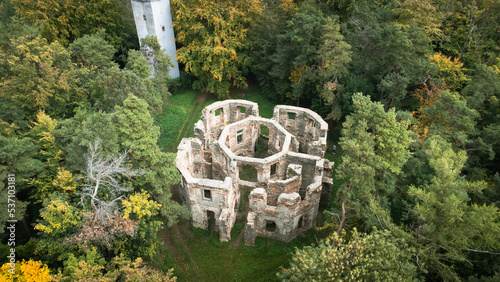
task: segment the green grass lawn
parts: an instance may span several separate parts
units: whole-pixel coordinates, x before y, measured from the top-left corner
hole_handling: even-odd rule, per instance
[[[272,118],[273,116],[274,108],[276,104],[255,93],[246,93],[243,97],[243,99],[251,101],[257,103],[259,107],[259,113],[261,117],[268,118]]]
[[[303,236],[299,236],[289,243],[280,242],[262,238],[256,238],[254,247],[247,246],[242,242],[240,246],[234,248],[234,242],[244,223],[244,219],[234,225],[231,242],[220,242],[218,233],[210,233],[206,230],[190,227],[188,222],[184,222],[179,225],[180,232],[182,236],[183,243],[174,229],[168,229],[167,231],[174,244],[178,254],[178,261],[174,272],[180,281],[277,281],[276,273],[280,271],[282,267],[286,267],[296,247],[302,247],[316,242],[316,238],[322,238],[326,236],[325,231],[310,230]],[[188,251],[185,246],[189,247]]]
[[[187,137],[192,137],[193,135],[194,124],[200,119],[202,109],[206,106],[206,103],[212,103],[216,100],[208,99],[204,102],[198,101],[200,94],[193,90],[189,90],[172,96],[164,107],[164,112],[156,117],[156,121],[160,128],[161,133],[160,136],[159,145],[168,151],[170,150],[174,151],[182,138]]]

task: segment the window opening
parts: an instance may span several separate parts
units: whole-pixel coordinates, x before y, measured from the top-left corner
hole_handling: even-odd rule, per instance
[[[271,176],[275,176],[276,174],[276,170],[277,164],[275,163],[276,164],[272,164],[270,170],[270,174]]]
[[[298,223],[297,228],[302,228],[303,224],[303,218],[302,215],[299,219]]]
[[[274,221],[270,220],[266,220],[266,231],[275,232],[276,230],[276,223]]]
[[[239,144],[243,142],[243,129],[238,129],[240,130],[237,130],[236,138],[237,140],[237,144]]]
[[[212,199],[211,190],[205,189],[203,190],[204,194],[204,198],[207,199]]]

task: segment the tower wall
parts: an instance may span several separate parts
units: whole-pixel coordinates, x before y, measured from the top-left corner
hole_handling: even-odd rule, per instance
[[[162,49],[165,50],[170,57],[174,66],[170,70],[169,74],[173,78],[179,77],[179,68],[178,63],[175,57],[176,49],[174,38],[174,33],[172,25],[172,18],[169,0],[131,0],[132,7],[138,36],[139,40],[149,35],[153,35],[156,36]]]

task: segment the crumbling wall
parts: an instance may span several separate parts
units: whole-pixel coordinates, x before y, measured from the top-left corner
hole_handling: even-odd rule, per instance
[[[218,139],[221,130],[225,126],[251,116],[259,116],[258,106],[256,103],[244,100],[226,100],[224,101],[216,102],[208,106],[202,110],[201,122],[198,126],[199,129],[203,129],[203,134],[198,130],[198,135],[205,145],[210,141],[214,141]]]
[[[267,185],[266,192],[267,190],[267,205],[275,206],[279,197],[283,192],[288,194],[293,193],[298,193],[302,183],[302,166],[295,164],[289,164],[287,171],[286,179],[270,179]]]
[[[321,190],[312,188],[308,189],[305,199],[303,201],[297,192],[287,193],[281,193],[275,206],[268,205],[268,194],[265,188],[255,188],[249,195],[249,211],[246,224],[244,238],[247,245],[253,246],[256,237],[263,237],[288,242],[292,240],[300,232],[315,227],[318,208],[319,199]]]
[[[178,151],[176,159],[177,167],[182,176],[181,187],[181,196],[192,213],[192,222],[195,227],[208,228],[208,216],[207,211],[213,212],[215,216],[215,224],[219,231],[221,241],[226,241],[230,240],[230,232],[236,218],[236,214],[235,207],[239,198],[239,188],[237,184],[233,182],[235,175],[228,174],[223,180],[200,178],[199,167],[203,167],[202,149],[200,150],[201,141],[193,138],[184,138],[178,146]],[[237,166],[233,162],[232,166]],[[228,169],[230,172],[234,170]]]
[[[288,131],[297,138],[299,144],[299,152],[312,155],[323,157],[327,147],[327,137],[328,125],[318,114],[311,110],[293,106],[277,105],[274,110],[273,119],[277,121]]]

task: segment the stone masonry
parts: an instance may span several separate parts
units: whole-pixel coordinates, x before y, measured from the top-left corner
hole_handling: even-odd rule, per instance
[[[308,109],[281,105],[275,107],[272,120],[260,117],[257,103],[244,100],[226,100],[211,104],[202,111],[201,120],[195,124],[194,138],[184,138],[178,146],[177,167],[182,175],[180,195],[192,213],[192,222],[195,227],[208,228],[210,218],[214,219],[221,241],[228,241],[235,221],[242,189],[251,189],[249,196],[249,209],[244,233],[246,245],[254,245],[256,236],[289,242],[299,233],[315,226],[319,203],[329,203],[332,181],[331,177],[333,164],[324,158],[328,125],[318,114]]]

